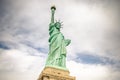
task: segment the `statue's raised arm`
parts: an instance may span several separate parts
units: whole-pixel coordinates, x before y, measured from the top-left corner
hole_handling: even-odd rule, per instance
[[[51,23],[54,23],[54,16],[56,8],[57,7],[53,6],[51,8],[52,15],[51,16]]]

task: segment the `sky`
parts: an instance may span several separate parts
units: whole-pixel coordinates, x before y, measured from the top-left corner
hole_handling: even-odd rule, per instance
[[[51,15],[50,7],[53,5],[56,5],[55,20],[60,20],[63,24],[61,31],[67,39],[71,39],[71,44],[67,48],[67,58],[66,63],[71,75],[76,77],[76,80],[119,80],[120,78],[120,42],[119,44],[120,38],[120,15],[119,17],[120,11],[120,0],[0,0],[0,80],[37,80],[41,72],[45,66],[45,62],[49,51],[49,45],[48,41],[49,35],[49,26]]]

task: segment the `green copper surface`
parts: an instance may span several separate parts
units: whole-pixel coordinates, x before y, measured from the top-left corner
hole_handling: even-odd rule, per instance
[[[67,39],[66,40],[61,32],[60,33],[61,23],[59,22],[54,22],[54,14],[56,9],[55,6],[52,6],[51,9],[52,14],[51,19],[51,23],[49,25],[49,36],[50,34],[49,41],[49,52],[48,57],[46,63],[46,68],[48,66],[57,68],[67,70],[66,65],[66,55],[67,51],[66,50],[66,46],[68,46],[70,44],[71,40]]]

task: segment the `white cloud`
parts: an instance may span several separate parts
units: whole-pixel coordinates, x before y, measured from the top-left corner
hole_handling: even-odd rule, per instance
[[[4,80],[10,80],[8,79],[13,80],[17,80],[15,79],[22,80],[20,79],[24,80],[25,79],[34,80],[39,76],[40,72],[42,69],[44,65],[45,61],[43,55],[42,57],[40,56],[33,56],[29,55],[24,52],[18,50],[12,49],[14,50],[10,50],[6,51],[8,50],[4,51],[1,51],[0,62],[1,62],[0,67],[0,71],[2,71],[2,73],[0,73],[1,75],[0,77]]]
[[[45,57],[43,57],[44,55],[42,57],[40,56],[33,56],[29,55],[24,52],[18,50],[12,49],[14,50],[3,51],[1,50],[0,62],[3,62],[0,65],[0,71],[2,71],[1,75],[1,79],[6,80],[14,80],[19,79],[17,80],[22,80],[26,79],[33,80],[37,79],[40,73],[44,67],[45,61]],[[100,65],[92,65],[88,64],[78,63],[74,61],[67,61],[67,66],[70,71],[70,75],[76,77],[76,80],[82,79],[87,80],[107,80],[105,79],[114,80],[118,80],[116,79],[120,77],[119,76],[118,74],[120,73],[119,71],[115,71],[110,68],[111,67]]]
[[[115,71],[111,69],[107,66],[99,65],[92,65],[88,64],[78,63],[73,61],[69,61],[68,60],[67,65],[70,71],[71,75],[71,76],[75,76],[76,78],[76,80],[107,80],[105,79],[110,80],[118,80],[119,76],[118,73],[120,73],[119,71]]]
[[[0,53],[2,53],[0,57],[1,65],[0,63],[0,68],[3,72],[4,73],[0,73],[2,78],[0,79],[3,80],[7,80],[9,79],[14,80],[18,79],[23,80],[25,79],[30,80],[35,80],[44,66],[45,58],[46,55],[37,51],[37,50],[33,48],[34,47],[40,47],[47,48],[48,48],[48,26],[50,19],[50,5],[55,4],[57,8],[55,16],[56,19],[60,19],[63,23],[64,24],[63,29],[60,30],[65,34],[65,38],[68,38],[72,40],[71,44],[68,48],[68,55],[69,57],[74,59],[77,55],[79,52],[83,52],[86,51],[94,55],[106,56],[114,59],[119,60],[119,45],[112,45],[115,42],[113,40],[112,44],[110,38],[106,38],[106,37],[109,33],[112,34],[111,32],[118,23],[117,18],[115,16],[117,12],[117,10],[113,10],[113,5],[101,4],[94,3],[94,1],[92,0],[93,3],[89,3],[85,0],[85,2],[81,0],[79,0],[81,1],[76,3],[75,1],[71,0],[63,0],[59,1],[53,0],[46,1],[38,0],[11,0],[9,6],[7,6],[10,11],[2,20],[0,30],[0,40],[2,41],[11,42],[17,44],[18,46],[11,50],[2,50]],[[111,71],[107,66],[97,65],[90,65],[79,63],[77,63],[73,61],[69,61],[67,64],[71,74],[76,76],[77,80],[81,79],[88,80],[107,80],[105,79],[114,80],[118,80],[115,78],[119,78],[118,73],[119,75],[119,71]],[[108,51],[112,51],[112,54],[109,54],[105,52]],[[31,47],[26,45],[27,41],[29,44],[33,46]],[[115,13],[112,11],[116,11]],[[117,54],[113,54],[114,52]]]
[[[13,11],[12,17],[12,18],[10,21],[10,23],[4,25],[4,27],[9,26],[10,24],[11,27],[5,30],[8,32],[4,34],[9,34],[14,35],[15,39],[19,42],[29,41],[29,42],[33,43],[34,46],[41,47],[47,47],[48,45],[48,26],[50,19],[50,7],[54,2],[57,8],[55,16],[57,16],[54,18],[62,20],[64,25],[62,30],[61,30],[65,35],[66,38],[70,38],[72,41],[71,46],[73,46],[75,52],[73,53],[87,51],[91,53],[95,53],[98,55],[106,56],[108,57],[112,57],[113,54],[108,56],[108,52],[106,55],[106,51],[111,50],[112,52],[115,52],[116,51],[116,55],[115,56],[117,55],[119,51],[118,49],[116,50],[115,49],[119,47],[119,46],[114,45],[113,47],[110,40],[106,39],[107,34],[114,28],[117,23],[116,22],[117,19],[113,16],[117,13],[111,11],[114,11],[111,4],[107,6],[107,5],[106,1],[102,6],[101,4],[103,3],[100,1],[101,3],[95,3],[94,0],[92,4],[90,1],[81,1],[77,3],[74,1],[69,1],[69,5],[68,2],[68,0],[64,1],[56,1],[52,0],[48,1],[41,1],[36,0],[26,1],[20,0],[22,1],[17,0],[17,1],[14,0],[11,2],[12,6],[11,11]],[[6,19],[2,21],[4,22],[7,20]],[[108,16],[112,16],[112,20],[110,17]],[[7,36],[3,34],[1,34],[4,36]],[[29,33],[24,33],[24,32],[28,32]],[[113,48],[114,46],[114,50],[112,50]],[[112,42],[113,44],[115,43],[113,42]],[[86,3],[89,2],[91,3]],[[61,5],[62,3],[62,7]]]

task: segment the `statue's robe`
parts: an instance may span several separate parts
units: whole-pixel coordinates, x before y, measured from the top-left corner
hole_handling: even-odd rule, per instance
[[[49,47],[49,52],[48,57],[46,63],[47,66],[50,66],[48,65],[53,66],[57,66],[66,68],[66,52],[67,54],[66,50],[66,46],[69,45],[70,41],[70,40],[67,39],[66,41],[63,35],[59,30],[57,27],[58,26],[54,24],[56,23],[52,23],[50,24],[49,33],[50,37],[49,40],[49,44],[50,42]]]

